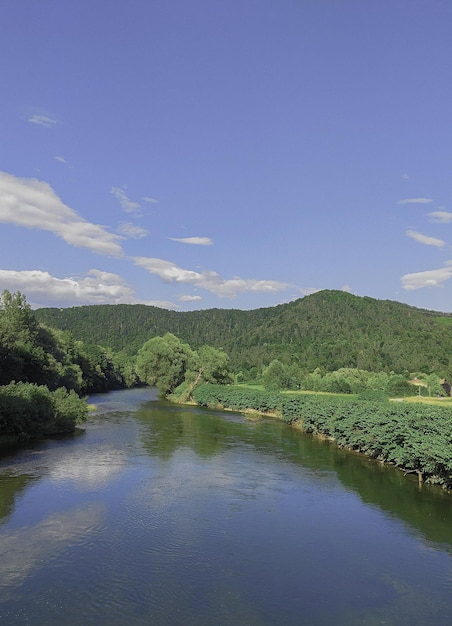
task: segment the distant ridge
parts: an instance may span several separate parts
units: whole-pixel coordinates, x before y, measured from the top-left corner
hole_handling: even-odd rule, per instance
[[[355,367],[373,371],[416,372],[444,372],[452,361],[452,315],[418,308],[394,301],[360,297],[342,291],[324,290],[286,304],[246,311],[234,309],[213,309],[185,312],[178,312],[145,305],[92,305],[62,309],[56,308],[44,308],[34,311],[39,321],[55,328],[71,331],[77,339],[133,354],[150,338],[170,332],[187,342],[195,349],[204,344],[223,348],[230,355],[233,368],[237,371],[267,364],[275,357],[286,363],[295,362],[310,372],[317,367],[332,371],[341,367]]]

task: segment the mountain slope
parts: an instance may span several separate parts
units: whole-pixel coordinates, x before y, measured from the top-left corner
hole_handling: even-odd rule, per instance
[[[290,303],[256,310],[214,309],[189,312],[178,312],[140,305],[98,305],[58,309],[37,309],[36,314],[39,321],[54,327],[71,331],[77,339],[134,354],[148,338],[170,331],[195,348],[205,344],[221,347],[230,354],[233,366],[235,370],[268,364],[274,357],[286,362],[296,362],[308,371],[320,367],[330,370],[346,367],[357,367],[370,370],[442,372],[448,367],[452,354],[452,316],[415,308],[397,302],[358,297],[341,291],[321,291]]]

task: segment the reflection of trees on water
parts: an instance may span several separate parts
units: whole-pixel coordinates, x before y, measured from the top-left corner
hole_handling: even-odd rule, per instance
[[[34,478],[33,476],[24,474],[17,476],[5,476],[0,477],[0,521],[12,514],[14,511],[16,500],[23,492],[28,485]]]
[[[318,473],[318,481],[324,481],[325,473],[334,473],[345,488],[357,493],[363,502],[373,505],[392,516],[399,518],[432,542],[449,544],[452,551],[452,494],[430,486],[420,488],[416,479],[404,476],[400,470],[380,463],[344,449],[337,448],[335,444],[303,433],[275,420],[249,421],[231,414],[176,407],[158,403],[154,407],[150,406],[138,412],[137,417],[145,427],[142,434],[144,447],[151,454],[167,460],[180,448],[189,448],[203,458],[223,453],[228,447],[239,446],[255,451],[269,456],[269,471],[276,459],[306,468],[313,477],[312,470]]]
[[[228,430],[228,422],[220,419],[214,420],[209,415],[194,411],[180,409],[174,410],[161,409],[157,407],[144,409],[137,412],[136,417],[145,427],[142,434],[142,442],[145,449],[151,454],[165,460],[170,458],[178,448],[190,448],[201,457],[210,457],[220,453],[224,450],[227,444]]]
[[[363,502],[376,505],[391,516],[396,516],[421,533],[427,540],[437,543],[446,543],[452,552],[452,494],[440,488],[427,485],[420,486],[416,476],[404,476],[403,472],[394,467],[388,466],[374,460],[368,459],[356,454],[344,451],[345,455],[343,459],[335,464],[335,470],[342,483],[347,487],[358,493]]]

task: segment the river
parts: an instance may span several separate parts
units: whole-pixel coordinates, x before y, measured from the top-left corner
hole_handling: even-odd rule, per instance
[[[401,625],[452,624],[452,495],[431,487],[423,487],[397,470],[336,448],[333,444],[303,434],[274,419],[251,420],[234,413],[175,406],[159,401],[154,389],[134,389],[91,397],[98,409],[74,436],[45,441],[0,457],[0,624],[11,625],[199,625]]]

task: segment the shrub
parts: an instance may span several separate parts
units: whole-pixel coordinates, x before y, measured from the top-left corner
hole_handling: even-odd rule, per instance
[[[80,399],[74,391],[68,392],[64,387],[52,392],[46,386],[20,382],[14,382],[0,388],[0,435],[11,435],[21,439],[28,439],[47,435],[70,432],[74,430],[76,423],[86,420],[87,412],[86,402]]]

